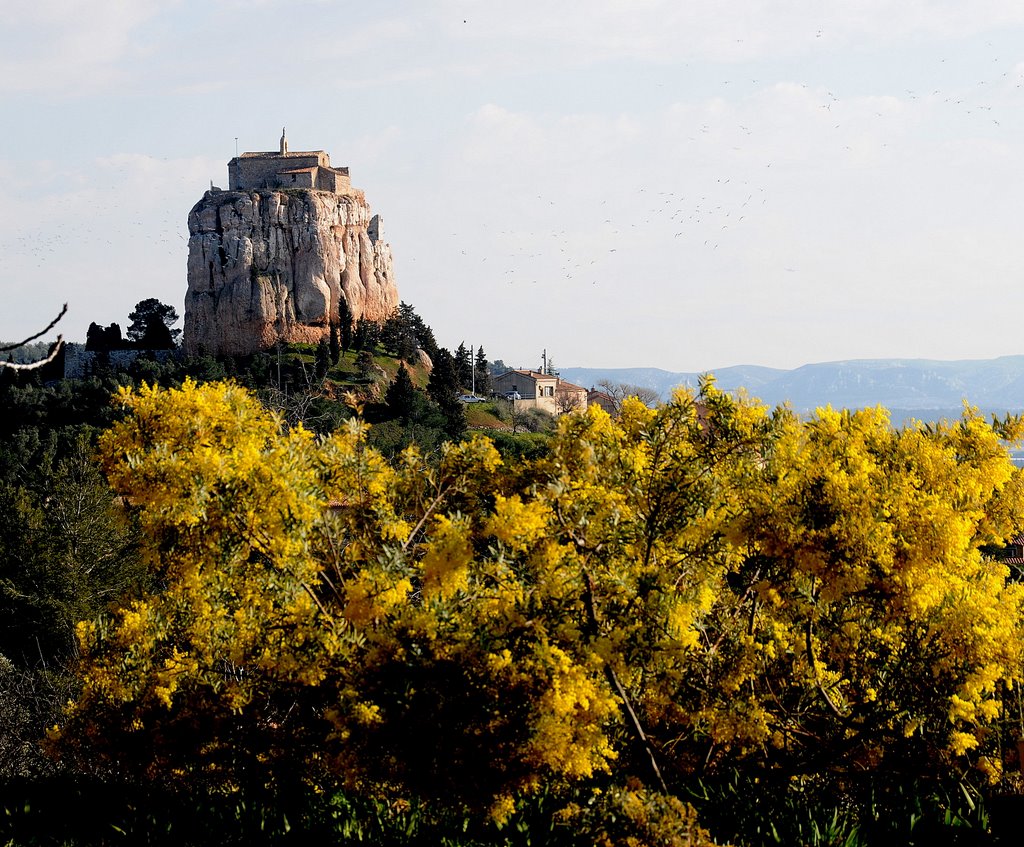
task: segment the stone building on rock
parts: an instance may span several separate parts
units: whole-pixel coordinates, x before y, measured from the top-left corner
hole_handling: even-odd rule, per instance
[[[400,304],[389,245],[381,240],[382,220],[372,213],[362,191],[351,186],[348,168],[334,168],[326,151],[290,152],[283,132],[278,151],[243,153],[229,161],[229,191],[212,187],[189,213],[188,288],[185,299],[184,346],[188,354],[243,355],[267,349],[278,342],[315,343],[329,335],[332,324],[338,323],[343,300],[352,319],[385,320]]]

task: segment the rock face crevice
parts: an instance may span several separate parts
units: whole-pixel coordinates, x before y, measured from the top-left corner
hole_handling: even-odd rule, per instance
[[[341,193],[311,189],[228,191],[210,190],[189,213],[188,287],[185,300],[184,347],[189,354],[242,355],[268,349],[278,341],[315,343],[329,334],[331,323],[337,320],[341,299],[346,300],[353,319],[385,320],[399,304],[389,245],[380,239],[380,219],[372,214],[362,192],[354,189]]]

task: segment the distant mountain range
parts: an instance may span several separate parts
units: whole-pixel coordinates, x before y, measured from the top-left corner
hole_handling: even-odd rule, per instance
[[[803,412],[827,405],[837,408],[858,408],[880,404],[900,414],[893,417],[932,420],[944,417],[959,417],[964,400],[986,412],[1024,411],[1024,355],[993,359],[949,361],[914,359],[872,359],[810,364],[791,370],[742,365],[712,371],[720,388],[731,391],[743,388],[751,395],[772,406],[788,402],[796,411]],[[674,387],[681,385],[696,388],[700,374],[671,372],[656,368],[604,369],[593,368],[561,368],[560,375],[567,380],[588,388],[603,380],[653,388],[666,399]]]

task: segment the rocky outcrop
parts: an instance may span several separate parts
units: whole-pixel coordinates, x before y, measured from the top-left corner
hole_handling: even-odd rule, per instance
[[[346,300],[353,319],[384,320],[400,302],[394,280],[390,247],[380,240],[380,219],[372,214],[361,191],[355,190],[343,194],[309,189],[226,191],[211,189],[189,214],[188,287],[185,300],[184,345],[187,353],[207,352],[217,355],[247,354],[272,347],[277,341],[314,343],[329,334],[330,323],[337,320],[341,299]]]

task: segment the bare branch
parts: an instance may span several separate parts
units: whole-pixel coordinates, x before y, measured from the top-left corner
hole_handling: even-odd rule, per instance
[[[63,347],[63,339],[62,335],[58,335],[57,339],[50,353],[44,358],[31,363],[17,363],[0,361],[0,369],[21,370],[25,371],[39,368],[46,364],[55,360]],[[15,348],[11,347],[2,347],[0,350],[5,351]],[[33,336],[34,339],[39,336]]]
[[[0,346],[0,352],[8,352],[25,345],[39,338],[51,330],[63,317],[66,313],[69,306],[65,303],[60,312],[43,330],[20,342],[15,344]],[[62,340],[59,336],[58,343]]]

